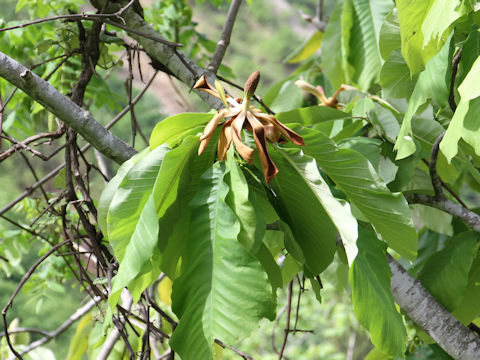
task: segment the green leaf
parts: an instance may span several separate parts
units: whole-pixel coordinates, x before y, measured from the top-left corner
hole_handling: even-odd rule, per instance
[[[192,216],[186,254],[184,260],[184,273],[173,283],[172,306],[180,320],[170,341],[171,346],[184,360],[213,359],[212,345],[216,337],[228,345],[232,343],[242,336],[246,336],[262,317],[273,319],[274,302],[271,287],[266,275],[259,263],[237,239],[240,229],[240,225],[235,215],[224,201],[229,190],[224,181],[226,170],[223,163],[217,163],[202,176],[198,193],[190,204]]]
[[[380,75],[380,83],[386,96],[390,98],[400,98],[409,97],[413,92],[417,78],[416,76],[412,78],[408,67],[399,49],[395,49],[390,54],[387,60],[383,65]]]
[[[467,287],[469,271],[478,248],[477,241],[480,239],[474,231],[463,233],[454,237],[444,249],[431,256],[420,273],[419,278],[427,290],[450,312],[458,306]]]
[[[400,49],[401,45],[400,28],[398,20],[398,13],[395,7],[391,12],[387,14],[382,25],[380,32],[379,46],[382,57],[385,60],[387,60],[393,50]]]
[[[107,218],[108,210],[112,201],[112,200],[116,193],[118,188],[122,182],[126,175],[134,165],[150,153],[150,149],[146,148],[141,152],[135,155],[131,158],[123,163],[118,170],[116,175],[111,179],[103,191],[101,195],[97,209],[98,209],[98,223],[100,227],[103,231],[104,235],[108,235],[107,232]]]
[[[114,195],[109,207],[107,218],[108,239],[114,251],[116,257],[119,262],[123,260],[127,246],[135,230],[141,214],[153,190],[160,168],[162,161],[169,150],[167,146],[163,145],[156,148],[149,153],[134,165],[127,173]]]
[[[305,264],[312,274],[316,275],[320,273],[332,262],[336,247],[336,235],[339,231],[353,257],[355,256],[355,242],[357,235],[357,224],[355,219],[351,214],[348,203],[343,205],[333,197],[328,186],[321,176],[316,163],[312,158],[303,154],[300,149],[279,149],[275,152],[270,152],[273,160],[280,171],[272,182],[272,187],[276,195],[275,207],[282,220],[288,224],[295,240],[301,249],[305,260]]]
[[[385,17],[392,9],[394,4],[388,0],[353,0],[354,14],[354,22],[351,30],[349,62],[355,70],[354,81],[362,90],[368,90],[372,82],[378,81],[380,69],[382,65],[382,61],[378,45],[381,26]]]
[[[330,107],[314,105],[309,107],[299,108],[285,112],[280,112],[275,115],[278,120],[283,123],[300,123],[306,126],[320,123],[328,121],[348,118],[352,118],[350,114],[344,112]]]
[[[301,91],[295,84],[293,80],[289,80],[284,82],[283,82],[274,100],[270,106],[275,112],[282,112],[297,108],[301,106],[303,102],[303,95]]]
[[[304,128],[298,130],[307,145],[302,149],[305,153],[315,158],[318,164],[347,196],[348,200],[357,207],[374,227],[377,233],[396,251],[408,259],[413,259],[416,253],[417,245],[417,234],[414,228],[408,204],[401,193],[392,194],[375,171],[373,167],[364,156],[354,150],[346,149],[340,149],[325,135],[313,129]]]
[[[470,271],[467,284],[464,295],[461,300],[457,307],[452,313],[459,321],[466,325],[479,316],[480,312],[478,305],[478,300],[480,296],[480,257],[478,253],[477,253],[474,260],[472,265]]]
[[[94,320],[92,314],[88,313],[80,320],[76,328],[75,333],[70,342],[69,351],[67,357],[68,360],[82,360],[84,355],[87,351],[88,347],[88,337],[92,330],[94,324]]]
[[[166,143],[172,147],[179,143],[188,135],[195,135],[202,132],[206,124],[212,119],[213,115],[212,113],[183,113],[169,117],[159,122],[155,127],[152,132],[149,143],[152,150],[161,144]]]
[[[449,34],[443,39],[442,37],[439,41],[432,41],[424,36],[422,28],[433,4],[436,0],[428,0],[419,2],[415,0],[398,0],[396,3],[398,11],[398,19],[400,27],[401,36],[402,54],[406,61],[410,69],[412,75],[420,73],[424,68],[428,61],[438,53],[446,40]],[[439,19],[433,20],[438,21]]]
[[[315,54],[321,45],[323,36],[323,32],[319,31],[316,31],[291,54],[285,60],[286,62],[291,63],[297,63],[307,59],[311,56]]]
[[[357,242],[358,254],[350,270],[349,276],[352,289],[352,300],[355,314],[361,325],[369,331],[372,342],[382,353],[404,358],[406,339],[406,331],[401,317],[396,309],[392,293],[390,289],[391,272],[386,259],[386,245],[376,239],[374,235],[365,231],[360,231]]]
[[[265,232],[266,224],[262,213],[256,201],[255,193],[249,191],[249,188],[245,177],[234,157],[233,146],[228,150],[226,165],[229,171],[226,181],[230,189],[226,201],[238,218],[241,225],[240,232],[238,236],[238,241],[244,245],[251,253],[255,254],[260,248]]]
[[[429,61],[424,71],[420,74],[412,95],[409,100],[408,108],[405,114],[394,150],[398,151],[396,159],[402,159],[411,155],[415,152],[416,148],[413,138],[411,121],[417,111],[429,98],[434,100],[442,106],[446,105],[449,93],[449,87],[446,77],[449,68],[451,49],[450,44],[452,36],[438,54]]]
[[[447,130],[440,144],[440,149],[446,158],[449,163],[450,163],[452,159],[458,152],[458,141],[462,138],[464,126],[464,119],[469,110],[469,101],[461,101],[458,105]]]
[[[325,74],[334,88],[338,88],[344,83],[350,83],[350,75],[353,70],[348,63],[349,47],[348,35],[353,22],[352,7],[351,0],[346,0],[345,5],[343,0],[337,1],[326,27],[321,47],[322,59],[322,64]]]
[[[117,275],[112,280],[112,288],[109,303],[112,308],[116,306],[122,289],[134,281],[139,282],[138,276],[150,272],[154,267],[153,261],[158,264],[158,255],[154,256],[155,250],[157,250],[158,234],[159,228],[157,215],[153,198],[153,195],[150,195],[143,208],[133,233],[126,247],[124,256],[122,261],[120,261]],[[149,284],[148,283],[143,285],[143,289],[136,291],[136,296],[133,297],[134,302],[137,302],[141,293]],[[161,273],[159,270],[157,276]]]

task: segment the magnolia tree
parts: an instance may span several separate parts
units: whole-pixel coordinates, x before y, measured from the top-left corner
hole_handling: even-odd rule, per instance
[[[0,121],[2,144],[0,160],[22,159],[37,181],[0,211],[3,220],[0,244],[0,265],[7,274],[25,251],[29,240],[41,243],[41,255],[23,277],[3,309],[2,358],[19,358],[42,346],[81,318],[70,349],[69,358],[213,359],[216,347],[228,348],[239,357],[252,360],[253,356],[233,346],[257,327],[261,318],[276,319],[276,296],[284,286],[288,295],[285,332],[277,357],[288,357],[292,295],[298,279],[305,279],[320,300],[322,272],[334,261],[347,268],[354,313],[375,346],[367,359],[415,358],[419,344],[436,344],[424,358],[480,359],[480,339],[475,321],[480,314],[480,257],[478,251],[480,216],[475,212],[480,184],[480,136],[478,120],[480,109],[480,38],[477,5],[471,1],[348,0],[316,4],[317,12],[303,17],[315,31],[287,61],[298,65],[289,77],[276,79],[277,83],[263,94],[256,92],[261,73],[252,68],[250,78],[233,81],[223,63],[240,5],[252,12],[261,0],[231,0],[215,47],[196,31],[189,6],[183,1],[164,1],[145,8],[137,1],[103,1],[59,0],[48,2],[18,0],[17,10],[27,9],[33,21],[3,23],[0,35]],[[32,281],[37,270],[54,263],[44,282],[76,281],[91,298],[57,329],[30,343],[20,343],[19,333],[31,331],[19,327],[8,314],[21,288]],[[212,111],[180,113],[158,122],[148,140],[141,130],[143,124],[135,117],[135,106],[159,70],[185,84],[188,98],[198,95]],[[126,83],[127,105],[108,125],[99,123],[102,105],[111,106],[114,96],[105,79],[113,72]],[[149,142],[135,149],[108,130],[127,112],[131,117],[133,144],[138,133]],[[138,96],[132,96],[134,60],[141,55],[150,57],[138,67],[155,71]],[[31,156],[58,165],[42,178],[36,177],[37,167],[30,164]],[[90,192],[91,176],[97,172],[109,180],[100,196]],[[159,298],[158,286],[172,283],[171,308]],[[110,181],[108,162],[101,155],[121,165]],[[11,218],[8,213],[25,211],[31,196],[30,215]],[[93,146],[96,158],[86,152]]]

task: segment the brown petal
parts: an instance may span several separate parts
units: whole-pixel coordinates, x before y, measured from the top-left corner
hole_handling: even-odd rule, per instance
[[[244,144],[241,137],[241,132],[245,119],[246,114],[243,110],[233,121],[231,126],[232,130],[231,132],[233,141],[238,152],[242,157],[244,159],[248,162],[252,164],[253,162],[253,149]]]
[[[209,138],[202,140],[200,143],[200,145],[198,151],[198,156],[200,156],[205,150],[210,140],[210,138]]]
[[[208,123],[204,129],[204,130],[199,140],[203,140],[212,136],[216,129],[220,121],[225,117],[228,112],[228,110],[226,109],[222,109],[217,112],[214,116]]]
[[[263,125],[254,115],[247,111],[247,117],[248,121],[252,127],[253,131],[254,139],[257,147],[265,178],[268,184],[275,177],[278,172],[277,168],[271,159],[269,155],[267,146],[266,141],[265,129]]]
[[[294,144],[304,146],[305,144],[303,138],[295,132],[277,120],[274,116],[266,114],[255,112],[255,116],[266,120],[270,123],[274,125],[282,134]]]
[[[218,146],[217,154],[220,161],[225,161],[226,157],[226,154],[231,144],[232,140],[232,129],[231,125],[233,120],[231,119],[225,122],[221,130]]]
[[[202,75],[197,81],[193,87],[193,89],[195,89],[203,91],[208,93],[220,99],[220,97],[216,89],[212,86],[210,84],[207,80],[205,75]]]

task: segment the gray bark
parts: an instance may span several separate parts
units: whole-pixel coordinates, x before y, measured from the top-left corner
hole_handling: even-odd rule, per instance
[[[441,305],[436,300],[423,286],[420,281],[415,279],[395,260],[391,256],[387,255],[388,260],[392,273],[391,287],[395,300],[404,312],[418,325],[424,330],[450,355],[455,359],[468,360],[480,359],[480,338],[474,334]]]
[[[25,67],[6,55],[0,52],[0,76],[23,91],[68,125],[74,129],[103,154],[119,163],[123,162],[135,154],[136,150],[104,128],[101,124],[96,121],[89,112],[83,109],[62,94],[50,84]]]

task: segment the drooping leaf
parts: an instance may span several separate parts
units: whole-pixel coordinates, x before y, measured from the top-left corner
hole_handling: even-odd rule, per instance
[[[380,83],[387,97],[394,98],[401,98],[410,96],[410,95],[414,89],[417,77],[411,77],[409,69],[399,49],[395,49],[390,54],[383,66],[380,75]]]
[[[353,0],[354,14],[354,22],[351,32],[349,61],[355,70],[354,81],[362,90],[367,90],[373,82],[378,80],[381,67],[383,61],[381,57],[379,47],[380,29],[385,17],[392,9],[394,4],[390,1],[386,0],[376,0],[372,1],[364,0]]]
[[[478,248],[477,242],[478,238],[477,234],[473,232],[466,232],[452,238],[449,244],[442,250],[432,255],[423,268],[419,277],[425,287],[447,310],[451,311],[457,307],[461,300],[467,286],[469,271]]]
[[[316,53],[319,48],[320,48],[323,36],[323,32],[319,31],[315,31],[315,32],[290,55],[289,55],[285,61],[289,63],[297,63],[307,59]]]
[[[184,138],[189,135],[194,135],[202,132],[205,126],[214,115],[211,113],[182,113],[167,118],[161,121],[156,125],[151,134],[149,143],[151,150],[164,143],[166,143],[172,147],[179,143]]]
[[[478,306],[478,301],[480,294],[480,257],[477,253],[471,267],[468,278],[468,282],[464,294],[457,307],[452,313],[459,321],[466,325],[476,318],[477,318],[480,313]]]
[[[449,92],[449,83],[447,82],[446,75],[449,67],[450,61],[451,48],[450,44],[452,37],[445,44],[439,53],[429,61],[424,71],[420,74],[414,90],[409,100],[408,108],[405,114],[395,146],[395,150],[397,150],[397,155],[396,159],[402,159],[411,155],[415,152],[416,147],[413,138],[411,121],[417,111],[429,98],[441,105],[446,105]]]
[[[398,20],[398,13],[396,8],[393,8],[386,16],[383,22],[380,32],[379,46],[382,57],[385,60],[387,60],[393,50],[400,49],[401,45],[400,28]]]
[[[131,158],[123,163],[118,170],[116,175],[112,178],[102,192],[97,209],[98,209],[98,215],[97,217],[100,228],[104,231],[105,235],[107,235],[107,218],[108,210],[110,206],[112,200],[118,188],[126,175],[134,165],[150,152],[150,148],[147,148],[140,153],[135,155]]]
[[[386,245],[375,238],[374,234],[361,230],[357,241],[358,253],[350,269],[350,281],[352,288],[352,296],[355,315],[359,321],[369,332],[372,342],[378,350],[388,355],[404,358],[406,339],[406,331],[401,317],[396,309],[392,293],[390,289],[391,272],[386,259]]]
[[[480,146],[477,139],[479,133],[478,122],[475,117],[480,111],[480,100],[470,101],[479,97],[480,93],[478,86],[478,82],[480,78],[480,56],[475,62],[461,84],[458,88],[461,99],[456,110],[443,139],[440,145],[440,149],[447,159],[448,163],[458,152],[458,142],[462,136],[474,149],[477,154],[480,154]],[[467,121],[463,120],[468,116]]]
[[[134,279],[136,283],[141,283],[137,277],[153,270],[154,266],[150,260],[157,262],[156,267],[158,270],[156,276],[160,273],[158,265],[158,255],[154,257],[155,251],[159,252],[157,247],[158,239],[158,231],[159,231],[157,214],[155,210],[153,195],[150,195],[143,208],[133,233],[126,247],[123,261],[120,261],[117,274],[112,280],[112,288],[109,300],[110,305],[113,309],[118,301],[122,289],[130,284]],[[133,300],[137,302],[141,293],[149,284],[146,282],[141,290],[134,292],[136,296],[133,296]]]
[[[262,317],[273,317],[274,302],[270,284],[260,264],[236,238],[240,230],[240,225],[235,215],[224,201],[229,190],[224,180],[226,170],[223,163],[217,163],[202,176],[198,192],[191,204],[191,219],[187,250],[184,261],[184,273],[174,281],[172,297],[173,309],[180,319],[179,324],[176,328],[170,341],[171,346],[184,360],[213,359],[213,342],[216,337],[229,345],[240,337],[247,335]]]
[[[241,226],[238,239],[251,253],[255,254],[260,248],[265,232],[266,224],[262,213],[256,201],[255,193],[249,191],[248,183],[234,157],[233,146],[228,150],[226,165],[229,171],[226,181],[230,189],[226,199],[227,203],[237,216]]]
[[[156,148],[149,153],[134,165],[128,172],[121,183],[111,201],[107,217],[108,238],[116,257],[119,262],[123,260],[127,246],[134,232],[139,219],[144,207],[148,200],[153,190],[162,161],[169,150],[167,146],[163,145]]]
[[[295,241],[301,249],[307,267],[313,275],[318,275],[332,262],[336,247],[336,235],[339,231],[351,251],[353,258],[355,253],[355,242],[357,235],[357,226],[356,221],[351,214],[348,204],[342,205],[333,196],[318,170],[315,160],[303,154],[300,149],[279,149],[271,153],[273,160],[280,171],[272,183],[272,187],[276,195],[276,201],[274,205],[282,220],[288,224],[292,232]]]
[[[313,129],[303,128],[294,130],[303,136],[306,146],[302,149],[305,153],[315,158],[318,164],[347,196],[347,199],[357,207],[374,227],[377,233],[395,250],[405,257],[411,259],[415,257],[417,246],[417,234],[413,226],[410,210],[406,201],[401,193],[392,194],[365,157],[356,151],[348,149],[340,149],[325,135]]]

